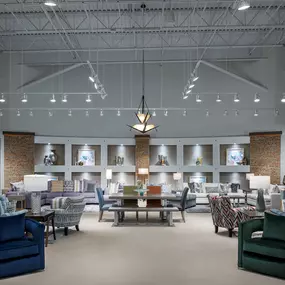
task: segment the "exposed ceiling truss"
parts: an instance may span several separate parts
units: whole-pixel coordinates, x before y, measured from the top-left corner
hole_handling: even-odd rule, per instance
[[[258,50],[265,48],[282,47],[285,43],[285,1],[281,0],[266,1],[262,0],[252,0],[250,9],[242,12],[232,8],[237,0],[179,1],[144,1],[147,6],[144,19],[140,7],[142,1],[61,1],[59,5],[52,9],[43,5],[43,1],[19,0],[0,0],[0,51],[4,52],[19,51],[31,52],[54,51],[69,52],[75,58],[82,62],[79,52],[97,50],[136,50],[144,48],[149,49],[172,49],[176,50],[185,49],[197,50],[197,56],[201,60],[208,50],[224,48],[233,49],[245,49],[249,56]]]

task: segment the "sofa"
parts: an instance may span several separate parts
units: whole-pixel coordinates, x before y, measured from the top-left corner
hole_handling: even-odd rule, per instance
[[[240,223],[239,225],[238,244],[238,267],[248,270],[285,279],[285,234],[284,236],[285,228],[285,217],[272,214],[266,211],[264,219],[255,219]],[[262,237],[254,238],[253,232],[263,231]]]
[[[44,225],[29,219],[25,219],[25,213],[18,215],[12,215],[4,217],[0,217],[0,278],[9,277],[40,270],[44,270],[45,266],[44,232]],[[31,237],[25,235],[25,232],[31,233]]]

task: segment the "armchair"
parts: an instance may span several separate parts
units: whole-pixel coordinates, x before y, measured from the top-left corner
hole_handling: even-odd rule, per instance
[[[60,197],[53,199],[52,204],[52,208],[55,212],[55,216],[54,221],[56,227],[64,227],[64,232],[67,237],[68,233],[68,228],[74,226],[75,226],[76,230],[79,231],[79,223],[85,207],[84,197],[83,196],[81,197]]]
[[[282,217],[285,221],[284,217],[274,216],[274,215],[265,213],[265,219],[253,219],[239,224],[238,245],[238,267],[257,272],[285,279],[285,240],[276,239],[276,237],[272,238],[264,237],[264,232],[262,238],[252,238],[252,233],[258,231],[264,231],[266,227],[266,223],[267,215],[270,215],[272,219],[280,220]],[[281,233],[285,231],[280,231],[280,221],[274,221],[277,230],[275,231]],[[271,227],[270,231],[274,233]]]
[[[215,227],[215,233],[217,233],[219,227],[225,228],[227,229],[229,233],[229,237],[232,237],[232,233],[234,228],[238,227],[239,223],[246,220],[246,216],[242,213],[241,208],[233,208],[231,204],[230,197],[224,196],[212,196],[208,195],[208,198],[210,206],[212,217],[213,223]]]
[[[96,188],[97,196],[98,196],[99,208],[99,218],[98,222],[100,222],[102,220],[104,211],[108,211],[111,206],[112,208],[113,204],[114,203],[106,203],[104,199],[103,190],[100,188]]]
[[[3,231],[0,230],[0,278],[9,277],[39,270],[44,270],[45,266],[44,236],[44,225],[32,220],[24,218],[25,214],[2,217],[0,219],[0,227]],[[32,237],[25,236],[25,231],[31,234]],[[22,225],[24,229],[20,229]]]

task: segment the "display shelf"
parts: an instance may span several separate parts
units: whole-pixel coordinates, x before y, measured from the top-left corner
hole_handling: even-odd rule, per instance
[[[181,172],[213,172],[215,170],[214,166],[200,165],[202,166],[185,166],[181,167]]]
[[[115,159],[119,157],[124,158],[124,161],[123,166],[134,166],[135,164],[135,146],[130,145],[126,145],[120,144],[122,145],[108,145],[108,162],[107,162],[109,166],[113,166],[117,165]]]
[[[178,172],[179,168],[176,166],[156,166],[152,165],[149,167],[149,171],[150,173],[165,172],[171,173],[175,172]]]
[[[250,144],[238,143],[234,143],[232,144],[220,144],[220,165],[227,165],[227,149],[236,149],[240,148],[244,149],[244,156],[247,160],[247,162],[248,166],[250,163]]]
[[[231,166],[227,166],[221,165],[219,168],[219,172],[236,172],[249,173],[250,171],[250,166],[248,165],[243,165]]]
[[[73,144],[72,147],[72,165],[76,165],[79,159],[78,155],[78,151],[81,150],[94,150],[95,160],[95,166],[100,165],[101,163],[101,146],[99,145],[80,144]]]
[[[186,182],[190,182],[190,177],[193,176],[205,176],[206,178],[206,183],[212,183],[213,181],[213,173],[211,172],[184,172],[183,175],[183,181]]]
[[[246,173],[230,172],[221,172],[220,171],[219,176],[220,183],[239,183],[241,187],[241,189],[249,189],[249,182],[250,181],[246,180]]]
[[[202,165],[213,165],[213,145],[206,145],[196,144],[194,145],[184,145],[183,150],[184,165],[187,166],[196,166],[196,162],[198,158],[202,158]]]
[[[71,179],[74,180],[80,180],[85,179],[94,181],[98,181],[98,183],[101,183],[101,173],[99,172],[73,172],[71,176]]]
[[[116,183],[118,182],[123,184],[127,186],[128,185],[135,185],[135,173],[127,172],[113,172],[112,177],[112,183]]]
[[[136,171],[136,170],[135,166],[112,166],[111,165],[107,166],[108,169],[112,169],[113,172],[122,173],[126,172],[135,173]]]
[[[169,164],[168,166],[176,166],[177,162],[177,149],[176,145],[167,145],[161,144],[163,145],[150,145],[150,165],[153,166],[160,166],[159,164],[159,160],[158,156],[161,155],[167,158],[168,159],[166,159]]]
[[[100,172],[102,171],[102,167],[100,166],[71,166],[70,168],[71,172],[79,172],[83,173],[88,172]]]
[[[149,178],[149,183],[154,184],[169,184],[174,185],[176,183],[173,178],[173,173],[162,172],[158,172],[156,173],[150,173]]]
[[[39,173],[50,172],[56,173],[63,172],[63,174],[66,170],[67,172],[67,168],[66,166],[50,165],[52,166],[39,165],[35,165],[35,172]]]
[[[54,144],[46,143],[44,144],[35,144],[35,165],[44,166],[44,159],[46,155],[49,156],[52,150],[55,150],[56,156],[57,154],[57,160],[56,165],[65,165],[65,145],[63,144]]]
[[[65,178],[65,172],[35,172],[35,174],[47,175],[55,177],[57,177],[58,180],[64,180]]]

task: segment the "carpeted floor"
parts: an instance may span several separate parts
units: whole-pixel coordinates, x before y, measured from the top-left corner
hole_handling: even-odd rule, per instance
[[[285,281],[237,269],[237,237],[228,238],[226,230],[214,235],[211,216],[206,213],[186,214],[187,223],[176,223],[176,227],[112,227],[110,221],[112,217],[111,213],[104,214],[108,222],[97,223],[98,213],[85,213],[80,226],[81,232],[71,230],[69,236],[62,236],[62,231],[58,231],[58,239],[54,244],[50,244],[46,251],[46,270],[42,272],[1,280],[0,285],[46,285],[57,284],[92,285],[96,284],[101,285],[181,285],[187,284],[200,285],[240,285],[244,284],[257,285],[267,284],[274,285],[283,285]],[[175,218],[181,218],[178,213]]]

